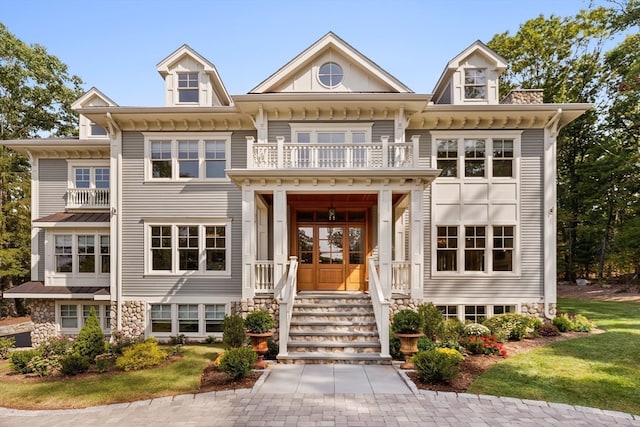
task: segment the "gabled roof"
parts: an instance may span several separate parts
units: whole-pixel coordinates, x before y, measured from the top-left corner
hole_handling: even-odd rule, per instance
[[[283,82],[294,75],[311,61],[316,58],[329,49],[334,49],[342,54],[354,62],[368,73],[388,86],[391,92],[395,92],[412,93],[413,91],[401,82],[354,48],[342,39],[332,32],[329,32],[278,70],[250,91],[251,94],[258,94],[271,92]]]
[[[157,64],[157,70],[164,79],[171,72],[171,68],[186,57],[188,57],[197,62],[202,66],[204,71],[210,76],[213,87],[220,100],[223,101],[224,105],[232,105],[233,102],[226,89],[213,63],[212,63],[186,44],[184,44]]]
[[[504,72],[508,65],[507,61],[501,56],[491,49],[485,44],[479,40],[477,40],[448,62],[433,91],[433,98],[437,100],[450,81],[453,74],[469,56],[476,54],[481,54],[487,61],[493,65],[498,72]]]
[[[94,98],[98,98],[102,100],[107,106],[118,106],[118,104],[113,101],[97,88],[92,87],[79,98],[71,105],[72,109],[76,109],[89,106],[86,104]]]

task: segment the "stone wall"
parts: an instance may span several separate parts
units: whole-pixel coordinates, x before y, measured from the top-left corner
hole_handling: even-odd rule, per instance
[[[545,312],[543,303],[521,303],[521,314],[527,315],[534,316],[542,320],[546,319],[545,318]],[[550,314],[555,317],[556,311],[556,304],[550,304]]]
[[[31,314],[31,319],[33,323],[33,328],[31,335],[32,346],[37,346],[45,341],[49,338],[57,335],[55,320],[55,301],[48,299],[37,299],[29,301],[29,307]]]
[[[122,304],[122,316],[121,333],[128,338],[136,338],[144,334],[145,328],[145,303],[142,301],[124,301]],[[112,310],[116,309],[114,302],[112,305]],[[114,320],[112,316],[112,321]]]
[[[392,297],[390,306],[389,307],[389,316],[391,320],[396,313],[404,309],[410,309],[414,311],[417,311],[418,306],[425,303],[423,299],[415,300],[408,298],[394,298]]]
[[[245,318],[248,313],[259,310],[263,310],[272,315],[276,324],[276,329],[273,338],[277,343],[278,339],[279,309],[278,301],[272,297],[256,297],[252,299],[243,299],[239,301],[231,301],[231,314],[236,314]]]

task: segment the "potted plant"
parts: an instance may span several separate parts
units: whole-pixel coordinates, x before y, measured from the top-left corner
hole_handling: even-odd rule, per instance
[[[411,359],[418,351],[417,345],[418,339],[424,335],[422,332],[424,322],[422,316],[413,310],[407,309],[399,310],[393,317],[392,322],[392,329],[395,335],[400,341],[401,346],[399,351],[405,356],[405,362],[401,366],[402,369],[414,369]]]
[[[273,317],[267,312],[263,310],[257,310],[248,314],[245,320],[245,326],[247,333],[251,340],[252,349],[258,354],[258,360],[253,367],[260,369],[263,369],[267,367],[267,363],[263,359],[264,355],[268,350],[268,338],[274,335],[272,329],[276,326]]]

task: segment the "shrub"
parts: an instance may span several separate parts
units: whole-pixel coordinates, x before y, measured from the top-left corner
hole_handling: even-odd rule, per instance
[[[422,381],[429,383],[435,383],[448,382],[457,376],[459,371],[458,365],[463,359],[463,355],[456,350],[447,348],[437,348],[430,350],[418,352],[412,359],[418,376]]]
[[[464,326],[462,322],[457,318],[447,318],[444,323],[444,334],[442,338],[442,342],[458,342],[462,336],[464,332]]]
[[[29,362],[35,357],[39,355],[38,350],[33,349],[31,350],[15,351],[10,354],[9,357],[12,369],[17,372],[24,374],[32,373],[33,371],[31,367],[29,366]]]
[[[60,370],[64,375],[73,376],[87,371],[90,365],[89,359],[78,352],[79,351],[74,350],[63,356],[59,358]]]
[[[84,325],[80,331],[76,340],[73,345],[73,350],[78,352],[90,361],[94,361],[97,355],[102,354],[106,351],[106,344],[103,332],[98,319],[96,315],[95,308],[91,307],[90,315],[86,320]]]
[[[547,322],[540,326],[537,330],[537,332],[540,336],[545,337],[558,336],[560,333],[558,327],[549,322]]]
[[[501,356],[506,357],[507,353],[504,349],[502,345],[498,342],[494,336],[470,336],[465,341],[464,346],[470,353],[475,354],[500,355]]]
[[[115,360],[115,356],[111,354],[107,353],[100,355],[98,355],[95,360],[98,372],[102,373],[107,372],[114,362]]]
[[[434,304],[430,303],[426,304],[423,304],[418,307],[418,313],[422,317],[424,324],[423,331],[424,335],[433,341],[436,341],[443,338],[445,321],[443,314]]]
[[[263,310],[257,310],[249,313],[246,317],[244,325],[247,331],[251,333],[265,333],[274,328],[275,326],[275,322],[272,316],[267,312]]]
[[[134,344],[124,350],[123,355],[116,360],[116,366],[120,369],[127,371],[144,369],[159,365],[161,363],[166,359],[167,354],[164,350],[160,349],[156,340],[152,338],[149,338],[144,341]]]
[[[490,329],[483,325],[476,323],[471,323],[464,325],[463,334],[468,337],[471,336],[489,336],[491,333]]]
[[[53,358],[46,358],[39,354],[38,354],[29,361],[28,366],[30,371],[41,377],[47,376],[51,374],[56,370],[60,368],[59,360],[57,357]]]
[[[279,353],[279,345],[276,341],[271,338],[270,337],[267,341],[268,349],[266,353],[264,354],[263,358],[267,360],[276,360],[277,356]]]
[[[492,317],[483,322],[483,325],[489,328],[491,332],[496,338],[500,342],[511,340],[519,341],[534,331],[540,324],[540,320],[534,317],[513,313],[506,313],[498,315]]]
[[[205,343],[208,344],[214,344],[216,341],[216,337],[210,335],[205,338]]]
[[[14,337],[0,337],[0,359],[7,359],[10,350],[15,347],[15,342],[16,342]]]
[[[578,332],[589,332],[595,327],[595,323],[591,321],[586,317],[577,313],[572,320],[574,323],[574,330]]]
[[[243,318],[234,314],[235,315],[225,316],[223,323],[223,343],[226,349],[237,348],[242,347],[246,342],[246,335]]]
[[[389,342],[389,351],[391,356],[393,360],[405,360],[404,356],[401,354],[400,350],[401,344],[399,338],[396,337],[390,327]]]
[[[169,343],[171,345],[184,345],[188,343],[188,338],[183,334],[179,334],[175,336],[170,336]]]
[[[136,343],[144,341],[142,335],[135,337],[131,337],[126,335],[121,331],[114,331],[111,336],[111,345],[109,351],[113,354],[118,355],[122,355],[125,349],[131,346]]]
[[[557,316],[553,319],[552,324],[556,326],[560,332],[566,332],[574,330],[575,326],[574,324],[566,313],[564,313],[559,316]]]
[[[392,324],[392,328],[393,332],[398,333],[406,333],[410,334],[415,333],[420,333],[423,328],[424,322],[421,316],[416,312],[412,310],[408,309],[404,309],[397,312],[393,317]]]
[[[70,351],[73,345],[73,341],[71,338],[63,336],[58,336],[56,337],[51,337],[37,347],[38,350],[41,356],[45,358],[57,358],[66,354]]]
[[[234,380],[240,379],[246,377],[251,371],[253,364],[257,361],[258,357],[256,353],[251,348],[245,347],[241,347],[239,348],[234,348],[224,353],[220,358],[218,366],[219,370],[228,374]]]
[[[439,346],[432,340],[426,336],[425,336],[418,338],[417,345],[418,351],[424,351],[433,349]]]

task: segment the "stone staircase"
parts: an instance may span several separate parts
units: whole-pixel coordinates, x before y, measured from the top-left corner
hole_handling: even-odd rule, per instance
[[[371,300],[369,295],[357,293],[315,292],[300,292],[294,302],[288,342],[288,354],[278,356],[278,362],[285,363],[317,364],[336,363],[367,364],[390,364],[392,359],[380,357],[381,347]]]

